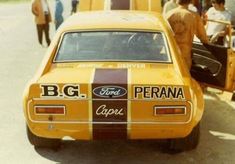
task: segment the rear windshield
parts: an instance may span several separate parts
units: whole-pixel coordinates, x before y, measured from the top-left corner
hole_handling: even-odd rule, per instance
[[[123,32],[104,31],[100,32],[72,32],[64,34],[60,45],[55,58],[55,62],[63,62],[86,61],[140,61],[163,62],[171,62],[167,47],[166,41],[163,33],[159,32]]]

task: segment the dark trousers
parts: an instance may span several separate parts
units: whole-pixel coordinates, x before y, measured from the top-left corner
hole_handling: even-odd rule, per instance
[[[43,34],[44,31],[46,41],[48,46],[49,46],[51,41],[49,35],[49,26],[48,15],[45,15],[46,19],[46,23],[44,24],[37,24],[37,28],[38,38],[39,43],[42,44]]]

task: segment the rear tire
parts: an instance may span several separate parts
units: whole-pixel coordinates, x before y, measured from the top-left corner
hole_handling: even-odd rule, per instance
[[[58,148],[61,146],[61,140],[59,139],[55,139],[45,138],[37,136],[31,132],[31,131],[27,125],[27,136],[30,143],[36,147],[49,148],[57,149]]]
[[[176,152],[180,152],[188,150],[191,150],[196,148],[199,142],[200,136],[200,123],[198,123],[193,129],[191,133],[187,136],[185,138],[181,138],[171,139],[168,141],[170,142],[169,145],[169,150]]]

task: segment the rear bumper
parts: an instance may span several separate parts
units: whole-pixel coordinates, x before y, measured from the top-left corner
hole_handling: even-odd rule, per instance
[[[189,123],[185,124],[159,124],[137,123],[132,123],[126,124],[127,128],[127,133],[124,139],[160,139],[177,138],[181,138],[186,136],[192,131],[193,127],[193,123]],[[50,138],[58,138],[62,139],[65,137],[70,137],[77,140],[94,140],[93,133],[93,128],[94,124],[85,124],[87,123],[81,124],[72,123],[66,124],[43,123],[29,123],[28,125],[32,132],[36,135],[41,137]],[[112,129],[112,125],[109,125],[104,128],[99,130],[103,132],[102,134],[107,134],[107,136],[102,136],[102,139],[112,139],[114,138],[108,137],[113,135],[118,136],[122,129],[115,128],[115,124]],[[123,139],[123,137],[120,138],[116,137],[115,139]],[[101,126],[104,127],[106,126]]]

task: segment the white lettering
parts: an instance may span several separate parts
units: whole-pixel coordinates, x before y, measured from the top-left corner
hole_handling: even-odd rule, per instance
[[[121,90],[120,89],[116,90],[115,89],[117,88],[102,88],[99,94],[102,96],[107,96],[111,95],[118,96],[122,93],[120,93]]]
[[[112,109],[114,108],[108,109],[107,110],[106,105],[101,105],[96,111],[96,115],[102,115],[106,117],[113,115],[119,116],[117,115],[121,116],[124,115],[123,110],[123,108],[119,109]]]
[[[117,67],[120,68],[145,68],[145,64],[118,64]]]
[[[94,68],[99,68],[103,67],[103,64],[80,64],[76,67],[79,68],[91,68],[96,67]]]

